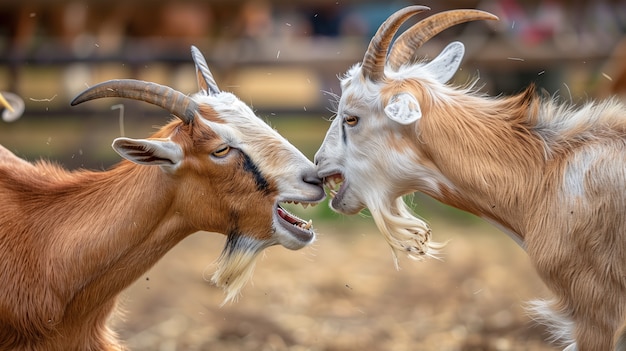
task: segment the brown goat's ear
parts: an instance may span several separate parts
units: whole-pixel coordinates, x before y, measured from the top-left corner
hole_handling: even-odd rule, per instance
[[[123,157],[135,163],[145,165],[154,165],[175,167],[183,160],[183,152],[179,145],[168,139],[140,139],[118,138],[113,141],[112,148]]]
[[[458,69],[464,56],[465,50],[464,45],[460,42],[456,41],[447,45],[440,54],[425,66],[426,69],[433,75],[434,75],[438,82],[443,83],[447,83],[454,76]]]
[[[393,96],[385,107],[384,110],[385,114],[392,120],[403,125],[408,125],[417,121],[422,117],[421,109],[418,101],[412,94],[404,92]]]

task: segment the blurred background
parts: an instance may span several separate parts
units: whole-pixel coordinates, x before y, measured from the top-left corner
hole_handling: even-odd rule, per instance
[[[71,108],[68,102],[84,88],[112,78],[133,78],[157,82],[190,94],[197,90],[189,47],[194,44],[203,52],[220,88],[234,93],[311,158],[322,141],[332,113],[331,95],[340,93],[337,77],[361,59],[373,33],[391,13],[414,2],[358,0],[247,1],[239,0],[186,1],[145,0],[125,1],[0,0],[0,91],[18,94],[26,103],[23,118],[0,127],[0,143],[27,160],[50,159],[70,168],[106,169],[120,160],[109,146],[116,136],[145,137],[168,119],[167,113],[149,105],[126,100],[104,99]],[[321,236],[315,246],[296,252],[272,247],[257,268],[254,283],[246,288],[239,302],[219,308],[223,294],[207,282],[223,242],[220,235],[199,233],[182,242],[124,296],[126,313],[118,328],[133,350],[549,350],[543,328],[534,326],[522,307],[527,299],[549,296],[520,248],[500,232],[476,218],[417,195],[409,199],[433,227],[435,240],[452,240],[443,253],[443,260],[401,261],[401,271],[394,269],[389,250],[368,216],[343,217],[330,212],[325,204],[298,213],[312,219]],[[552,95],[574,103],[626,93],[626,5],[623,1],[491,0],[421,1],[435,12],[457,8],[478,8],[499,15],[499,22],[474,22],[449,28],[420,49],[426,59],[436,56],[447,43],[457,39],[466,45],[466,56],[454,84],[463,84],[478,79],[483,92],[493,95],[517,93],[532,81]],[[410,20],[401,30],[429,14]]]

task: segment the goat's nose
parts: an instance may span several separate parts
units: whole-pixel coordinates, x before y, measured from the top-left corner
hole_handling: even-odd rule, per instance
[[[321,178],[319,178],[315,169],[309,169],[311,170],[304,171],[302,174],[302,180],[307,183],[318,186],[321,186],[323,182]]]
[[[320,156],[317,153],[314,157],[314,162],[315,166],[318,166],[321,161],[322,161]]]

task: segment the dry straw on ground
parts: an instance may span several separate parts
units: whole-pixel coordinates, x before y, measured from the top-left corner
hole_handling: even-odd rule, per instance
[[[410,350],[555,350],[544,342],[545,330],[534,325],[522,307],[529,299],[548,296],[547,291],[536,276],[524,252],[503,234],[485,224],[473,226],[434,225],[436,240],[453,239],[445,249],[442,261],[432,260],[421,262],[402,260],[401,270],[396,271],[388,248],[369,220],[360,218],[319,225],[320,238],[314,246],[297,252],[278,247],[271,248],[258,263],[252,284],[246,287],[238,302],[220,308],[222,292],[202,279],[215,269],[210,264],[219,254],[223,239],[216,234],[200,233],[186,239],[124,294],[125,317],[116,325],[132,351],[216,350],[291,350],[295,351]]]

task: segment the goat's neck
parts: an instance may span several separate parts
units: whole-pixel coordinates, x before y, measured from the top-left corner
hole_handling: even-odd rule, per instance
[[[496,223],[514,235],[514,239],[521,243],[524,239],[528,217],[534,215],[533,209],[537,207],[535,201],[541,201],[535,189],[541,189],[545,172],[549,172],[550,165],[546,159],[544,145],[529,129],[537,107],[529,92],[515,97],[499,99],[490,99],[469,95],[462,95],[445,107],[432,106],[432,115],[419,121],[419,146],[446,180],[440,184],[438,190],[426,189],[427,193],[442,202],[472,213]]]
[[[60,297],[66,304],[66,315],[78,316],[85,312],[85,306],[100,306],[110,300],[147,270],[171,248],[194,229],[185,226],[181,218],[171,206],[175,196],[171,185],[158,167],[144,166],[124,162],[119,166],[107,172],[77,173],[65,180],[60,179],[55,190],[44,196],[49,203],[40,213],[52,219],[48,245],[47,257],[52,281],[60,285],[53,288],[58,289]],[[55,211],[65,215],[53,218]]]

